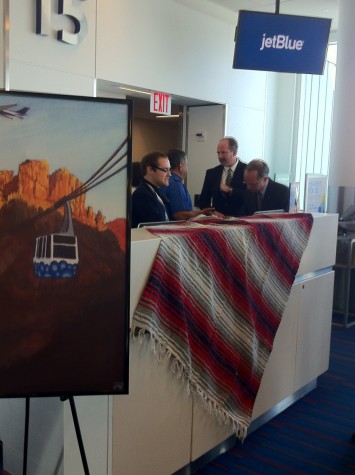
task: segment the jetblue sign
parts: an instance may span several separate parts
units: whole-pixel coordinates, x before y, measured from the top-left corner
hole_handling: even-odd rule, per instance
[[[331,20],[320,18],[246,11],[240,11],[235,41],[236,41],[233,64],[233,68],[242,69],[315,74],[322,74],[326,55],[330,30]]]

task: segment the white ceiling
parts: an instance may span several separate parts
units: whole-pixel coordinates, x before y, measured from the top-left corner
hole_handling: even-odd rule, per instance
[[[231,22],[236,23],[238,16],[238,11],[242,10],[261,11],[275,13],[276,9],[276,0],[174,0],[178,3],[180,3],[190,8],[195,9]],[[338,20],[338,0],[280,0],[280,4],[279,13],[297,15],[319,17],[328,18],[332,19],[332,24],[331,29],[336,31]]]

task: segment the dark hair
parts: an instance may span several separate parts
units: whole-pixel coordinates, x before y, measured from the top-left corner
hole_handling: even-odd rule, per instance
[[[187,158],[185,153],[183,150],[177,149],[170,149],[167,153],[168,159],[169,157],[170,165],[171,169],[173,170],[177,168],[181,162],[186,162]]]
[[[223,137],[225,138],[220,139],[220,141],[225,140],[228,142],[228,146],[230,150],[234,152],[235,156],[237,154],[239,146],[237,139],[234,139],[236,138],[229,136]]]
[[[246,167],[245,171],[249,172],[252,171],[257,171],[258,175],[258,178],[262,178],[270,176],[269,175],[269,169],[268,165],[265,161],[258,159],[254,159],[249,162]]]
[[[142,178],[141,166],[140,162],[132,162],[132,186],[135,187],[139,184]]]
[[[158,151],[154,151],[149,153],[143,157],[141,163],[141,167],[142,175],[145,176],[147,172],[147,167],[157,167],[158,165],[158,160],[161,158],[168,158],[166,157],[168,156],[163,153]]]

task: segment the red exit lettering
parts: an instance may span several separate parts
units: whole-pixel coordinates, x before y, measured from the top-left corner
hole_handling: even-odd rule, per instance
[[[166,115],[171,113],[171,98],[170,94],[158,92],[152,92],[151,95],[151,103],[150,112],[164,114]]]

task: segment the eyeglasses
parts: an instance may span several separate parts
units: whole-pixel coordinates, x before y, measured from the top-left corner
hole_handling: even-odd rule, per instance
[[[152,168],[157,169],[164,172],[165,173],[169,173],[171,172],[171,168],[162,168],[157,166],[153,166]]]

